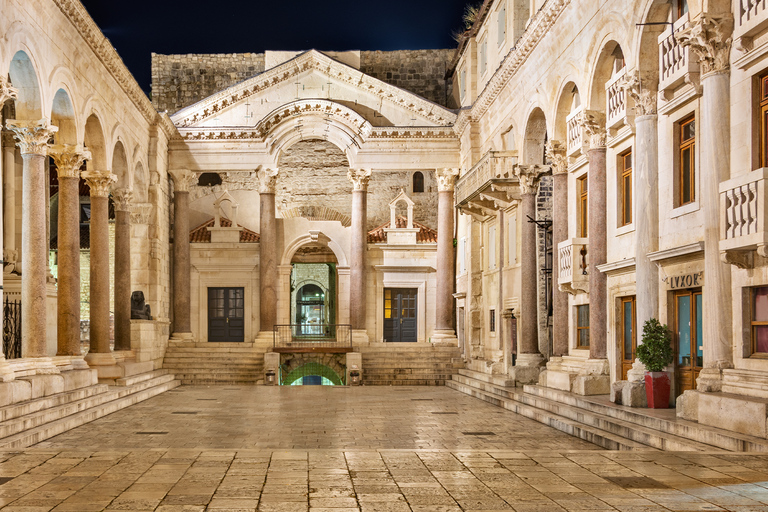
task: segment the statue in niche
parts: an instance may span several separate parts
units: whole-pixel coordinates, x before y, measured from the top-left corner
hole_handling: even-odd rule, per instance
[[[150,305],[146,304],[143,291],[134,291],[131,296],[131,319],[146,320],[152,320]]]

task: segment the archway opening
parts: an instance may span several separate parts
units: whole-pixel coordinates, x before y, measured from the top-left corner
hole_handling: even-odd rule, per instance
[[[304,246],[297,250],[292,259],[291,286],[291,323],[295,325],[294,336],[329,337],[335,336],[335,331],[331,326],[336,324],[337,287],[336,256],[330,248],[316,243]]]
[[[296,368],[284,375],[281,384],[294,386],[299,385],[344,385],[343,379],[331,368],[318,362],[309,362],[297,368]]]

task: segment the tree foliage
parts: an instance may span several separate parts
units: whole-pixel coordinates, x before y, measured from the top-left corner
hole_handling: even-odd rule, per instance
[[[651,318],[643,325],[642,344],[637,349],[637,357],[644,365],[648,371],[655,372],[663,371],[665,367],[671,363],[674,357],[671,340],[671,334],[667,326],[660,324],[656,318]]]

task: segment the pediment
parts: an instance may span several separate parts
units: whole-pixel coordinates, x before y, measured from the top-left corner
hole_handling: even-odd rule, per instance
[[[272,113],[287,104],[302,100],[326,100],[344,105],[366,119],[372,126],[407,127],[429,127],[452,126],[457,116],[447,109],[409,92],[367,75],[354,68],[333,59],[315,50],[310,50],[291,60],[213,95],[174,114],[171,118],[177,127],[207,129],[239,127],[245,131],[254,129]]]

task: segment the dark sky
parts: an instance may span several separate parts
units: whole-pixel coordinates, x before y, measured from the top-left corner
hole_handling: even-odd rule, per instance
[[[260,53],[266,50],[385,50],[455,48],[456,44],[451,37],[451,32],[462,27],[462,13],[468,0],[281,0],[274,1],[254,0],[130,0],[121,2],[113,0],[81,0],[91,15],[118,52],[143,89],[148,93],[150,89],[151,72],[150,65],[151,53]]]

